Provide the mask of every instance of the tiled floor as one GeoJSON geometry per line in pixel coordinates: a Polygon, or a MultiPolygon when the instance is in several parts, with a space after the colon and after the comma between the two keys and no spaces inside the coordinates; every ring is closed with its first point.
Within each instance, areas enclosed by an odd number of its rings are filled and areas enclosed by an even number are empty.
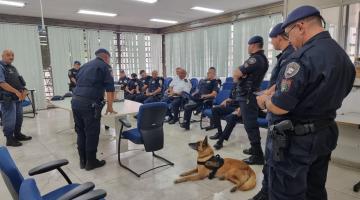
{"type": "MultiPolygon", "coordinates": [[[[230,182],[215,180],[207,180],[196,182],[192,182],[175,185],[173,181],[180,173],[195,166],[196,153],[188,147],[187,143],[203,139],[205,135],[213,135],[214,131],[208,132],[200,131],[198,124],[193,124],[191,131],[185,132],[176,125],[170,126],[165,124],[165,148],[159,153],[175,163],[175,167],[162,168],[138,178],[121,168],[117,163],[115,134],[113,130],[106,131],[102,130],[98,156],[108,162],[105,167],[89,172],[79,169],[76,148],[76,135],[70,126],[67,112],[58,108],[46,111],[41,111],[35,119],[24,118],[23,132],[33,136],[33,140],[20,148],[8,148],[23,175],[28,178],[27,171],[39,164],[56,159],[67,158],[70,163],[65,170],[73,181],[81,183],[92,180],[98,188],[105,189],[108,193],[107,199],[114,200],[143,200],[196,200],[245,200],[253,196],[260,188],[262,177],[261,166],[253,167],[258,177],[258,185],[253,191],[232,193],[228,192],[232,186],[230,182]]],[[[331,164],[329,171],[327,186],[330,200],[360,200],[360,193],[352,193],[352,187],[355,182],[360,181],[360,171],[331,164]]],[[[243,159],[242,150],[248,146],[248,141],[242,125],[238,125],[231,139],[219,153],[224,157],[243,159]]],[[[156,160],[153,160],[150,155],[143,152],[137,153],[131,152],[123,155],[126,163],[140,171],[160,163],[156,160]]],[[[61,176],[55,171],[47,174],[35,177],[42,194],[66,183],[61,176]]],[[[1,200],[11,199],[3,181],[0,181],[0,192],[1,200]]],[[[262,129],[262,138],[266,137],[266,131],[262,129]]],[[[0,144],[4,144],[4,137],[0,137],[0,144]]],[[[131,144],[130,148],[137,148],[131,144]]]]}

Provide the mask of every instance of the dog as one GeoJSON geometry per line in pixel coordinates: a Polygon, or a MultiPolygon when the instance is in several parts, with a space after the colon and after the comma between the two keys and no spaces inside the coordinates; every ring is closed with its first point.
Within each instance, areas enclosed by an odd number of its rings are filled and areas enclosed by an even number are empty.
{"type": "Polygon", "coordinates": [[[252,168],[243,161],[229,158],[222,159],[218,156],[214,156],[214,152],[212,148],[208,143],[207,135],[204,140],[189,144],[190,147],[198,152],[197,163],[197,168],[183,173],[180,176],[181,178],[176,179],[174,183],[176,184],[189,181],[193,181],[202,180],[208,177],[210,178],[215,177],[221,180],[228,180],[236,185],[229,192],[235,192],[238,190],[245,191],[253,189],[256,185],[256,175],[252,168]],[[214,172],[213,168],[218,168],[214,172]],[[221,163],[221,165],[218,164],[221,163]]]}

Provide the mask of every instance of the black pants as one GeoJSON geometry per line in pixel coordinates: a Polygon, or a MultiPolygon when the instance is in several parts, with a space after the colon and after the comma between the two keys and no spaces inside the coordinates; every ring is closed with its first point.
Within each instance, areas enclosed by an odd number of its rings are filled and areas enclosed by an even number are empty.
{"type": "Polygon", "coordinates": [[[75,123],[75,130],[77,134],[77,142],[79,155],[81,160],[89,160],[96,159],[96,154],[99,141],[100,127],[100,118],[96,119],[94,116],[94,109],[80,110],[82,109],[73,109],[73,115],[75,123]]]}
{"type": "Polygon", "coordinates": [[[257,103],[256,96],[252,94],[250,94],[242,99],[239,103],[240,104],[241,114],[243,120],[244,126],[246,131],[252,147],[260,147],[261,143],[261,140],[259,126],[257,120],[259,113],[259,109],[257,103]]]}
{"type": "Polygon", "coordinates": [[[192,113],[193,111],[197,110],[201,110],[205,108],[211,108],[212,104],[212,101],[207,101],[202,99],[198,99],[194,98],[195,99],[191,99],[196,102],[197,106],[191,109],[186,109],[185,107],[184,116],[184,123],[187,128],[188,126],[189,128],[191,119],[192,113]]]}
{"type": "Polygon", "coordinates": [[[181,97],[170,97],[166,96],[160,101],[166,103],[170,106],[168,106],[167,116],[169,116],[171,120],[172,119],[176,121],[179,120],[179,114],[181,105],[183,101],[183,98],[181,97]]]}
{"type": "Polygon", "coordinates": [[[125,99],[133,101],[135,101],[136,97],[140,94],[135,94],[125,93],[125,99]]]}
{"type": "Polygon", "coordinates": [[[230,137],[233,130],[238,122],[240,121],[241,117],[237,116],[239,115],[232,114],[230,114],[226,116],[225,119],[227,123],[226,126],[224,130],[220,132],[221,134],[220,139],[221,141],[228,140],[230,137]]]}
{"type": "Polygon", "coordinates": [[[228,115],[235,111],[235,108],[230,106],[223,107],[217,106],[215,107],[213,107],[212,110],[211,124],[218,129],[218,133],[222,133],[222,129],[221,120],[223,117],[228,115]]]}

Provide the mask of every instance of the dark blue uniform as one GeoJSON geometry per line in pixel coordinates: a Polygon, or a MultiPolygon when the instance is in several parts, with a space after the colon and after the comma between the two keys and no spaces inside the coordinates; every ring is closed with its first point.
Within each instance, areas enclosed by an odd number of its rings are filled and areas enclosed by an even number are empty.
{"type": "MultiPolygon", "coordinates": [[[[148,83],[148,86],[147,91],[150,93],[152,93],[159,89],[160,89],[160,93],[156,94],[152,96],[140,95],[136,97],[136,101],[142,103],[146,104],[147,103],[157,102],[161,100],[161,93],[163,85],[163,79],[160,77],[156,77],[158,78],[151,78],[148,83]]],[[[146,81],[145,82],[146,84],[146,81]]]]}
{"type": "Polygon", "coordinates": [[[336,147],[338,135],[338,131],[337,126],[334,120],[336,116],[336,111],[341,105],[343,100],[348,94],[352,88],[355,76],[355,70],[353,65],[345,51],[333,40],[328,32],[325,31],[318,34],[305,43],[303,47],[299,49],[293,54],[289,58],[282,69],[278,80],[276,84],[276,92],[272,98],[273,104],[282,109],[289,111],[287,115],[271,115],[271,124],[276,124],[281,121],[288,119],[296,126],[301,126],[308,123],[316,124],[314,129],[297,136],[297,131],[288,133],[288,146],[284,151],[284,159],[277,162],[273,155],[274,149],[272,148],[273,140],[271,137],[268,139],[266,147],[268,155],[267,160],[269,174],[268,179],[269,195],[269,199],[274,200],[327,200],[327,195],[325,185],[327,175],[328,163],[330,159],[332,150],[336,147]]]}
{"type": "Polygon", "coordinates": [[[240,67],[240,71],[244,74],[238,85],[239,89],[238,97],[237,99],[239,103],[241,111],[241,115],[243,120],[244,126],[249,138],[253,155],[259,156],[263,156],[263,153],[261,149],[261,140],[259,128],[257,121],[259,110],[257,103],[256,97],[253,92],[259,91],[260,86],[266,73],[268,69],[268,61],[265,55],[263,50],[261,50],[251,55],[249,59],[240,67]]]}
{"type": "Polygon", "coordinates": [[[118,82],[118,86],[119,84],[121,88],[121,90],[125,90],[126,87],[130,80],[128,77],[122,77],[124,78],[120,78],[118,82]]]}
{"type": "Polygon", "coordinates": [[[200,109],[204,107],[210,108],[212,105],[212,100],[206,99],[202,99],[201,96],[204,95],[210,94],[215,91],[216,93],[219,90],[217,80],[215,79],[211,80],[207,79],[201,79],[199,83],[197,89],[193,95],[185,95],[184,98],[188,100],[194,101],[196,104],[195,106],[187,107],[185,106],[184,118],[184,122],[182,126],[187,129],[189,129],[191,117],[193,111],[196,110],[200,109]]]}
{"type": "Polygon", "coordinates": [[[74,68],[73,68],[69,70],[68,71],[68,76],[70,81],[69,86],[69,91],[73,91],[74,87],[75,89],[76,83],[71,80],[73,77],[76,81],[76,77],[79,70],[78,70],[74,68]]]}
{"type": "Polygon", "coordinates": [[[149,86],[150,82],[150,81],[152,78],[151,76],[147,76],[143,78],[138,79],[142,82],[142,87],[141,89],[143,93],[145,93],[148,86],[149,86]]]}
{"type": "Polygon", "coordinates": [[[127,85],[128,90],[130,91],[134,91],[134,93],[132,94],[126,91],[125,94],[125,99],[126,99],[130,100],[135,101],[135,100],[138,95],[142,95],[141,93],[141,89],[143,86],[143,82],[136,78],[134,79],[130,79],[127,85]],[[136,92],[137,88],[139,92],[139,93],[136,92]]]}
{"type": "Polygon", "coordinates": [[[279,75],[281,69],[283,65],[281,64],[285,63],[287,58],[295,51],[292,45],[289,45],[288,47],[283,50],[280,54],[276,56],[277,60],[277,62],[275,66],[272,71],[270,79],[268,88],[269,88],[274,85],[275,85],[279,75]]]}
{"type": "Polygon", "coordinates": [[[110,70],[111,67],[100,58],[99,57],[85,64],[81,67],[77,76],[77,84],[73,92],[72,107],[75,124],[75,129],[77,133],[78,137],[77,141],[79,154],[81,162],[92,160],[96,159],[97,148],[99,140],[101,115],[96,117],[95,115],[99,108],[102,109],[105,91],[108,92],[115,92],[114,84],[114,80],[110,70]]]}

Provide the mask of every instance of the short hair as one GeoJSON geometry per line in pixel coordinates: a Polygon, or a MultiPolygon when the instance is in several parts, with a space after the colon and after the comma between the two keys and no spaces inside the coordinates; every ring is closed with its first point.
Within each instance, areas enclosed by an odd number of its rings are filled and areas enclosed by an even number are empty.
{"type": "Polygon", "coordinates": [[[263,43],[255,43],[255,44],[257,47],[262,49],[264,45],[263,43]]]}
{"type": "Polygon", "coordinates": [[[308,22],[310,22],[310,21],[315,23],[320,26],[323,26],[323,21],[325,24],[325,20],[321,17],[323,16],[311,16],[304,19],[304,20],[308,22]]]}
{"type": "Polygon", "coordinates": [[[143,70],[140,70],[140,74],[145,73],[147,71],[143,70]]]}
{"type": "Polygon", "coordinates": [[[209,70],[213,70],[216,71],[216,68],[214,67],[210,67],[209,70]]]}

